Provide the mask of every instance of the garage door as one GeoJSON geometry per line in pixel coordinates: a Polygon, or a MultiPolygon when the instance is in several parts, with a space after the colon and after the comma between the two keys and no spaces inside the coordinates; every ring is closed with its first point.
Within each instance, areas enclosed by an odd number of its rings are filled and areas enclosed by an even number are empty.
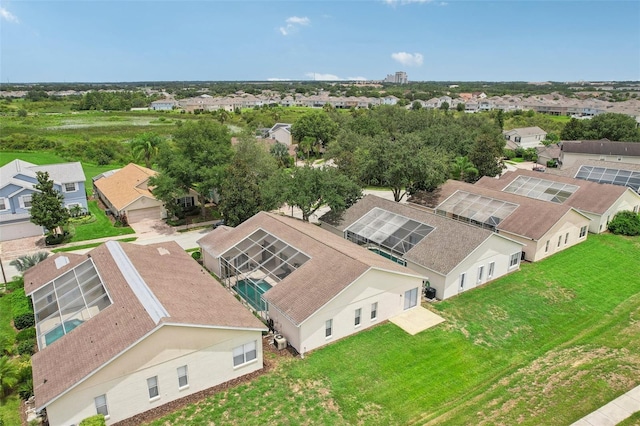
{"type": "Polygon", "coordinates": [[[43,228],[30,222],[22,222],[20,223],[6,224],[0,225],[0,241],[5,241],[28,237],[37,236],[43,235],[43,228]]]}
{"type": "Polygon", "coordinates": [[[160,219],[160,207],[153,207],[149,208],[133,210],[128,210],[127,218],[129,223],[135,223],[145,219],[160,219]]]}

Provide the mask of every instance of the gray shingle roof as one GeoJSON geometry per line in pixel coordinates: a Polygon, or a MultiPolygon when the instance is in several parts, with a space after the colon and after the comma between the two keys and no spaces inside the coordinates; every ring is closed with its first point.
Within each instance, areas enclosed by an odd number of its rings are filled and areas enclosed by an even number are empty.
{"type": "Polygon", "coordinates": [[[270,213],[260,212],[234,229],[220,228],[211,232],[197,242],[211,255],[218,257],[258,229],[266,231],[290,245],[304,251],[310,259],[264,294],[263,298],[276,307],[291,319],[295,324],[300,324],[353,282],[357,278],[369,269],[374,268],[417,276],[412,271],[370,251],[354,244],[318,226],[292,218],[270,213]]]}
{"type": "Polygon", "coordinates": [[[612,155],[635,156],[640,156],[640,142],[613,142],[606,140],[590,140],[588,141],[563,141],[561,147],[562,151],[569,153],[580,153],[598,155],[612,155]]]}
{"type": "MultiPolygon", "coordinates": [[[[153,330],[156,325],[130,287],[106,245],[102,244],[87,255],[55,254],[25,273],[25,290],[30,294],[54,278],[71,269],[90,255],[114,304],[35,354],[32,358],[34,388],[37,408],[43,407],[78,383],[153,330]],[[60,269],[55,268],[55,259],[66,255],[71,262],[60,269]]],[[[161,319],[159,323],[201,326],[212,326],[245,329],[266,329],[262,323],[249,312],[202,268],[174,241],[146,246],[123,243],[118,243],[153,293],[168,312],[169,316],[161,319]]]]}
{"type": "Polygon", "coordinates": [[[51,179],[61,183],[84,182],[86,178],[80,162],[70,162],[71,163],[48,164],[50,165],[37,166],[30,168],[34,172],[41,171],[48,172],[51,179]]]}

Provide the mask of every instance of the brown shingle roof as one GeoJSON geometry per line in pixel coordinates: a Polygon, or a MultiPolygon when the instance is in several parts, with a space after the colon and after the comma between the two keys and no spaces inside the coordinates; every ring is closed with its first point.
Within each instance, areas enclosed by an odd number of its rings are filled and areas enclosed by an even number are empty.
{"type": "MultiPolygon", "coordinates": [[[[129,285],[106,244],[93,249],[87,256],[74,257],[69,266],[91,257],[101,277],[113,303],[89,320],[32,356],[34,388],[37,408],[43,407],[100,368],[157,327],[129,285]]],[[[160,324],[197,325],[249,329],[265,329],[264,325],[249,312],[202,268],[175,242],[169,242],[145,246],[123,243],[109,242],[121,247],[147,285],[170,315],[160,320],[160,324]]],[[[34,288],[47,283],[39,281],[57,276],[64,272],[56,269],[57,275],[49,271],[56,266],[48,259],[31,269],[25,278],[33,282],[34,288]]]]}
{"type": "Polygon", "coordinates": [[[636,156],[640,156],[640,142],[614,142],[606,140],[590,140],[586,141],[562,141],[562,151],[570,153],[579,153],[599,155],[613,155],[636,156]]]}
{"type": "Polygon", "coordinates": [[[234,229],[230,230],[213,231],[198,241],[204,250],[217,257],[222,254],[258,229],[264,230],[308,255],[310,259],[264,294],[263,298],[276,307],[296,323],[300,324],[370,268],[376,268],[404,274],[417,275],[410,270],[350,242],[315,225],[292,218],[264,212],[260,212],[234,229]]]}
{"type": "Polygon", "coordinates": [[[371,210],[377,207],[406,217],[434,227],[432,231],[403,256],[405,259],[446,275],[468,256],[483,242],[492,236],[493,232],[433,214],[416,206],[401,204],[372,195],[367,195],[344,212],[339,221],[332,223],[338,230],[343,231],[371,210]]]}
{"type": "Polygon", "coordinates": [[[563,203],[579,210],[599,214],[606,212],[628,189],[626,187],[609,184],[604,184],[567,177],[519,169],[519,170],[507,172],[498,179],[485,177],[479,180],[476,185],[501,191],[515,179],[519,176],[528,176],[568,184],[575,185],[580,187],[563,203]]]}
{"type": "Polygon", "coordinates": [[[556,204],[507,193],[464,182],[450,180],[428,196],[425,205],[433,209],[459,190],[516,204],[519,206],[497,226],[497,230],[508,232],[535,240],[539,240],[543,236],[572,208],[564,204],[556,204]]]}
{"type": "Polygon", "coordinates": [[[156,175],[156,171],[131,163],[110,176],[102,178],[93,183],[97,188],[109,201],[119,212],[140,197],[147,197],[155,200],[155,198],[147,188],[146,181],[152,176],[156,175]]]}
{"type": "Polygon", "coordinates": [[[571,177],[575,177],[581,166],[583,165],[607,168],[628,170],[633,171],[640,171],[640,164],[605,161],[594,159],[588,159],[584,158],[579,160],[573,165],[569,167],[555,168],[547,168],[546,173],[547,175],[551,174],[559,176],[571,177]]]}

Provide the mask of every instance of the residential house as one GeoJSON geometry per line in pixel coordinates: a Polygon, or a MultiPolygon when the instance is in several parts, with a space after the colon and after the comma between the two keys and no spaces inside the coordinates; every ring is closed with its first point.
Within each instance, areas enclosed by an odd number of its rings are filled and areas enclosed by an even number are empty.
{"type": "Polygon", "coordinates": [[[559,163],[560,152],[561,152],[559,144],[554,143],[546,146],[537,147],[537,163],[546,166],[551,163],[558,165],[559,163]]]}
{"type": "Polygon", "coordinates": [[[504,131],[502,132],[506,140],[506,147],[510,149],[523,148],[523,149],[532,148],[536,148],[542,146],[547,134],[548,133],[536,126],[532,127],[520,128],[504,131]]]}
{"type": "Polygon", "coordinates": [[[277,123],[268,131],[268,137],[288,146],[291,146],[293,143],[293,138],[291,132],[291,124],[285,123],[277,123]]]}
{"type": "Polygon", "coordinates": [[[598,160],[612,162],[634,164],[640,164],[640,142],[613,142],[606,139],[600,140],[568,141],[561,141],[561,151],[559,161],[562,167],[570,167],[583,160],[598,160]]]}
{"type": "Polygon", "coordinates": [[[321,218],[321,226],[344,238],[396,262],[428,278],[429,286],[435,289],[437,298],[445,299],[484,284],[492,280],[519,269],[522,248],[523,244],[494,232],[431,213],[415,205],[401,204],[368,194],[338,217],[329,212],[321,218]]]}
{"type": "Polygon", "coordinates": [[[640,194],[640,164],[627,163],[623,164],[605,161],[584,159],[569,167],[547,169],[547,173],[562,176],[574,177],[579,179],[628,187],[640,194]]]}
{"type": "Polygon", "coordinates": [[[387,105],[396,105],[399,100],[398,98],[392,95],[388,95],[382,98],[382,104],[387,105]]]}
{"type": "Polygon", "coordinates": [[[549,256],[586,240],[590,222],[590,218],[571,206],[561,203],[553,203],[488,188],[463,182],[449,180],[425,199],[424,204],[438,214],[491,230],[523,244],[523,260],[538,261],[549,256]]]}
{"type": "Polygon", "coordinates": [[[266,319],[273,321],[274,328],[288,340],[289,344],[302,354],[363,330],[419,305],[425,277],[372,252],[357,246],[315,225],[285,216],[261,212],[235,228],[220,226],[198,241],[203,255],[204,265],[221,279],[225,286],[234,291],[254,310],[266,319]]]}
{"type": "Polygon", "coordinates": [[[604,183],[598,183],[584,180],[525,170],[516,170],[502,175],[499,179],[488,177],[481,178],[475,185],[545,201],[549,203],[565,204],[574,208],[591,219],[589,226],[589,232],[598,233],[606,231],[608,223],[616,213],[627,210],[636,212],[640,211],[640,195],[631,188],[604,183]]]}
{"type": "Polygon", "coordinates": [[[43,228],[30,222],[30,212],[32,195],[38,191],[33,187],[37,182],[37,172],[47,172],[54,183],[54,188],[64,196],[64,206],[70,208],[77,206],[81,207],[85,212],[88,208],[85,187],[85,176],[80,162],[54,164],[39,166],[17,159],[5,165],[0,168],[0,241],[4,241],[34,236],[43,235],[43,228]]]}
{"type": "Polygon", "coordinates": [[[155,110],[156,111],[168,111],[172,110],[178,106],[178,102],[176,100],[172,99],[163,99],[161,100],[157,100],[152,102],[151,105],[151,109],[155,110]]]}
{"type": "Polygon", "coordinates": [[[108,425],[258,370],[262,368],[262,333],[267,328],[226,291],[174,241],[146,246],[109,241],[85,254],[56,254],[25,272],[25,291],[33,300],[39,351],[32,358],[35,404],[38,411],[45,409],[50,426],[78,424],[82,419],[97,414],[104,414],[108,425]]]}

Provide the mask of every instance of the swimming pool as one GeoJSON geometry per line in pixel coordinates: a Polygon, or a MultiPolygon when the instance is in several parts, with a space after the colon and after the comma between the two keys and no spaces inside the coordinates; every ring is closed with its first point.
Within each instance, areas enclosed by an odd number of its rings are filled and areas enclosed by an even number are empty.
{"type": "Polygon", "coordinates": [[[65,334],[65,328],[67,333],[74,329],[78,326],[85,322],[77,319],[72,319],[64,322],[64,329],[62,323],[47,333],[45,335],[45,341],[47,346],[51,344],[60,338],[65,334]]]}
{"type": "Polygon", "coordinates": [[[374,247],[369,247],[368,249],[373,252],[377,254],[393,261],[403,266],[406,266],[406,262],[404,259],[400,258],[374,247]]]}
{"type": "Polygon", "coordinates": [[[232,287],[235,291],[257,311],[262,311],[266,310],[266,304],[261,296],[267,291],[273,287],[270,284],[263,280],[258,281],[244,280],[239,280],[236,285],[232,287]]]}

